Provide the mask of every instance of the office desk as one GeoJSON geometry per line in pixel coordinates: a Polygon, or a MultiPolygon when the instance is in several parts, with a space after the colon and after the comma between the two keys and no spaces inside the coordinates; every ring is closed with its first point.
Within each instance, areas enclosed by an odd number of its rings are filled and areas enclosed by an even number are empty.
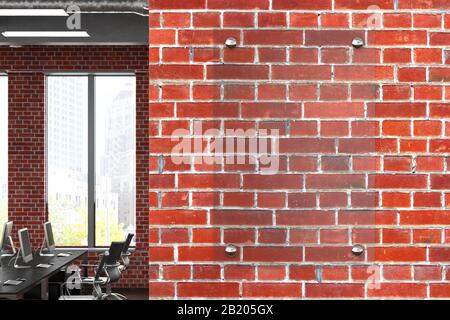
{"type": "Polygon", "coordinates": [[[2,259],[2,266],[0,270],[0,298],[15,299],[22,299],[24,294],[28,291],[40,284],[41,286],[41,298],[44,300],[48,300],[48,279],[59,271],[84,255],[88,251],[84,250],[55,250],[56,254],[60,252],[71,252],[70,257],[41,257],[38,253],[34,253],[34,259],[29,265],[33,268],[23,269],[14,269],[12,261],[9,267],[7,264],[11,258],[7,257],[2,259]],[[4,285],[4,282],[8,280],[15,280],[18,278],[25,278],[27,280],[16,286],[4,285]],[[36,268],[35,266],[41,263],[54,263],[50,268],[36,268]]]}

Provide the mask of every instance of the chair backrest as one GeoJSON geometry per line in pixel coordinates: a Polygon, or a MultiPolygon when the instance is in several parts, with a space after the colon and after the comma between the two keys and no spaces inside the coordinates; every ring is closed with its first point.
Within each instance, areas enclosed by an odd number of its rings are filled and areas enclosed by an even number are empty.
{"type": "Polygon", "coordinates": [[[124,254],[128,252],[131,242],[134,236],[134,234],[133,233],[129,233],[126,238],[125,243],[123,247],[122,253],[124,254]]]}
{"type": "Polygon", "coordinates": [[[106,252],[105,253],[102,257],[100,261],[98,266],[97,267],[95,275],[95,281],[98,281],[100,278],[104,270],[105,262],[107,259],[109,254],[110,253],[106,252]]]}
{"type": "Polygon", "coordinates": [[[105,258],[104,267],[110,279],[110,282],[114,282],[119,280],[121,274],[119,266],[120,266],[120,260],[123,248],[125,241],[119,242],[112,242],[108,251],[108,254],[105,253],[105,258]]]}

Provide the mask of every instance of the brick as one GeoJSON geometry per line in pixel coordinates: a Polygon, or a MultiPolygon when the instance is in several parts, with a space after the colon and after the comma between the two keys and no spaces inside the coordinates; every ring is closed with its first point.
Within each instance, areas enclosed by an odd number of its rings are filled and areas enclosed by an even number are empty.
{"type": "Polygon", "coordinates": [[[414,195],[414,207],[439,207],[441,206],[440,193],[434,192],[430,193],[426,193],[416,192],[414,195]]]}
{"type": "MultiPolygon", "coordinates": [[[[167,28],[178,28],[189,27],[190,25],[191,18],[189,13],[167,12],[166,12],[162,14],[162,16],[163,26],[167,28]]],[[[155,29],[151,32],[156,31],[155,29]]],[[[153,39],[152,42],[153,44],[153,39]]]]}
{"type": "Polygon", "coordinates": [[[450,248],[446,247],[432,247],[434,248],[430,248],[429,255],[429,260],[433,262],[446,262],[450,261],[450,248]]]}
{"type": "Polygon", "coordinates": [[[254,280],[255,278],[255,267],[251,266],[243,265],[226,265],[224,268],[224,275],[225,279],[230,280],[254,280]]]}
{"type": "Polygon", "coordinates": [[[335,66],[335,79],[343,81],[360,81],[389,80],[393,80],[394,75],[392,67],[388,66],[335,66]]]}
{"type": "Polygon", "coordinates": [[[404,262],[419,261],[423,261],[426,255],[426,248],[414,247],[372,247],[368,249],[368,261],[393,261],[404,262]]]}
{"type": "Polygon", "coordinates": [[[401,82],[422,82],[426,81],[426,69],[424,68],[418,68],[413,67],[409,68],[399,68],[398,71],[398,80],[401,82]]]}
{"type": "Polygon", "coordinates": [[[450,5],[445,1],[439,0],[421,1],[423,0],[400,0],[399,3],[399,9],[450,9],[450,5]]]}
{"type": "Polygon", "coordinates": [[[318,51],[317,49],[309,48],[292,48],[290,51],[290,62],[297,63],[317,63],[318,61],[318,51]]]}
{"type": "Polygon", "coordinates": [[[243,286],[243,296],[246,297],[292,297],[300,297],[302,292],[301,284],[291,283],[284,284],[264,283],[245,283],[243,286]]]}
{"type": "Polygon", "coordinates": [[[224,52],[224,56],[223,59],[225,63],[250,63],[254,62],[255,58],[255,50],[252,48],[235,48],[232,50],[228,50],[224,52]]]}
{"type": "Polygon", "coordinates": [[[273,0],[272,8],[275,10],[322,10],[331,9],[331,0],[306,0],[301,2],[293,0],[273,0]]]}
{"type": "Polygon", "coordinates": [[[237,103],[231,103],[227,102],[221,103],[208,103],[177,103],[177,116],[180,118],[184,118],[207,117],[212,118],[216,116],[223,117],[223,118],[234,117],[239,114],[239,107],[237,103]]]}
{"type": "Polygon", "coordinates": [[[380,152],[395,152],[397,149],[396,139],[387,139],[365,138],[350,138],[348,139],[340,139],[339,144],[339,153],[357,153],[380,152]]]}
{"type": "Polygon", "coordinates": [[[333,118],[364,117],[364,105],[361,103],[317,103],[309,102],[304,104],[304,116],[307,118],[333,118]]]}
{"type": "Polygon", "coordinates": [[[442,276],[442,267],[438,266],[414,266],[414,279],[417,280],[441,280],[442,276]]]}
{"type": "Polygon", "coordinates": [[[364,254],[359,256],[353,255],[351,251],[351,247],[339,246],[328,246],[324,247],[305,247],[305,261],[310,262],[334,262],[357,261],[364,261],[364,254]]]}
{"type": "Polygon", "coordinates": [[[269,9],[269,0],[251,0],[247,1],[237,0],[208,0],[208,9],[238,9],[242,10],[263,9],[269,9]]]}
{"type": "Polygon", "coordinates": [[[150,77],[153,79],[203,79],[203,66],[193,65],[152,65],[150,68],[150,77]]]}
{"type": "Polygon", "coordinates": [[[420,210],[416,211],[400,211],[400,220],[402,224],[409,225],[443,225],[447,224],[450,220],[450,212],[444,210],[440,211],[434,210],[420,210]]]}
{"type": "Polygon", "coordinates": [[[279,147],[280,153],[307,153],[330,152],[334,152],[335,148],[335,141],[332,139],[326,139],[304,138],[291,138],[289,139],[280,139],[280,143],[279,147]]]}
{"type": "Polygon", "coordinates": [[[436,283],[430,285],[430,296],[433,298],[446,298],[450,297],[450,285],[447,283],[436,283]]]}
{"type": "Polygon", "coordinates": [[[399,48],[386,48],[384,51],[383,61],[386,63],[409,63],[412,61],[411,56],[411,49],[399,48]]]}
{"type": "Polygon", "coordinates": [[[387,208],[410,207],[411,205],[411,201],[410,194],[408,193],[402,193],[392,192],[386,193],[386,192],[382,194],[382,206],[387,208]]]}
{"type": "Polygon", "coordinates": [[[220,27],[220,13],[216,12],[200,12],[196,13],[193,13],[193,27],[196,28],[216,28],[220,27]]]}
{"type": "Polygon", "coordinates": [[[305,13],[291,12],[289,13],[290,21],[290,28],[294,28],[318,27],[318,15],[314,13],[305,13]]]}
{"type": "Polygon", "coordinates": [[[362,31],[352,31],[330,30],[305,30],[305,45],[312,46],[320,46],[324,45],[329,46],[345,46],[351,44],[353,38],[357,37],[364,38],[364,35],[362,31]]]}
{"type": "Polygon", "coordinates": [[[384,85],[383,88],[383,100],[388,101],[409,100],[411,97],[411,87],[407,85],[384,85]]]}
{"type": "Polygon", "coordinates": [[[256,242],[256,234],[254,229],[246,229],[238,228],[234,229],[232,228],[228,228],[223,231],[224,237],[223,235],[224,241],[224,242],[231,243],[240,244],[238,243],[248,244],[252,244],[256,242]]]}
{"type": "Polygon", "coordinates": [[[293,280],[315,280],[316,276],[316,270],[314,266],[301,266],[291,265],[289,268],[289,278],[293,280]]]}
{"type": "Polygon", "coordinates": [[[290,84],[289,87],[289,99],[294,101],[303,100],[316,100],[318,95],[318,90],[316,85],[302,84],[290,84]]]}
{"type": "Polygon", "coordinates": [[[386,156],[384,159],[384,165],[385,171],[410,171],[411,169],[411,165],[412,159],[409,157],[390,157],[386,156]]]}
{"type": "Polygon", "coordinates": [[[254,262],[256,261],[261,262],[298,262],[302,261],[302,247],[261,247],[245,247],[243,251],[243,260],[245,261],[254,262]]]}
{"type": "Polygon", "coordinates": [[[416,298],[425,298],[427,293],[426,292],[426,284],[408,283],[381,283],[377,286],[368,290],[368,297],[400,297],[407,298],[405,297],[416,298]]]}
{"type": "Polygon", "coordinates": [[[411,28],[412,26],[412,16],[411,14],[403,13],[386,13],[383,15],[383,19],[384,27],[387,28],[411,28]]]}
{"type": "Polygon", "coordinates": [[[325,283],[317,284],[311,283],[307,283],[305,289],[305,296],[309,298],[360,298],[364,297],[364,285],[360,284],[347,284],[343,283],[335,284],[325,283]]]}
{"type": "Polygon", "coordinates": [[[223,17],[223,23],[224,27],[243,27],[241,28],[249,27],[253,27],[254,25],[254,13],[250,12],[224,12],[223,17]]]}
{"type": "Polygon", "coordinates": [[[239,283],[230,283],[218,282],[214,283],[208,282],[203,283],[199,282],[181,282],[177,284],[177,292],[180,297],[239,297],[239,283]]]}
{"type": "Polygon", "coordinates": [[[185,1],[181,3],[177,2],[169,2],[162,0],[150,0],[149,4],[149,8],[153,10],[160,9],[204,9],[206,6],[206,0],[193,0],[185,1]]]}
{"type": "Polygon", "coordinates": [[[285,279],[286,275],[286,267],[282,266],[267,266],[263,265],[258,267],[258,280],[281,280],[285,279]]]}
{"type": "Polygon", "coordinates": [[[210,213],[211,219],[211,223],[215,225],[252,225],[256,223],[256,222],[260,225],[270,225],[272,222],[272,215],[270,211],[262,210],[251,210],[247,211],[241,210],[214,210],[210,213]]]}
{"type": "Polygon", "coordinates": [[[441,64],[442,62],[442,50],[439,48],[415,48],[414,50],[415,62],[418,63],[434,63],[441,64]]]}
{"type": "Polygon", "coordinates": [[[268,79],[268,73],[269,71],[268,66],[258,65],[208,65],[206,71],[207,69],[207,79],[213,80],[215,79],[220,80],[225,79],[234,80],[232,79],[241,80],[239,79],[245,80],[268,79]]]}
{"type": "Polygon", "coordinates": [[[368,103],[368,116],[374,118],[396,118],[403,117],[401,118],[414,117],[421,117],[425,116],[426,112],[426,103],[368,103]]]}
{"type": "Polygon", "coordinates": [[[323,244],[344,244],[348,243],[348,230],[346,229],[321,229],[319,235],[320,233],[320,243],[323,244]]]}
{"type": "Polygon", "coordinates": [[[212,261],[237,261],[239,254],[233,257],[229,257],[225,252],[224,248],[220,246],[195,246],[190,247],[184,246],[178,246],[178,261],[197,261],[201,262],[212,261]]]}
{"type": "Polygon", "coordinates": [[[298,225],[324,225],[331,224],[335,221],[333,211],[307,211],[301,210],[297,211],[293,210],[287,210],[285,211],[281,210],[276,212],[276,225],[281,226],[285,225],[289,226],[298,225]]]}
{"type": "Polygon", "coordinates": [[[409,45],[427,45],[427,35],[426,31],[420,31],[400,30],[402,31],[394,30],[384,30],[380,31],[370,31],[368,34],[368,45],[386,45],[390,46],[409,45]]]}
{"type": "Polygon", "coordinates": [[[440,45],[449,45],[450,43],[450,38],[449,33],[439,32],[435,33],[431,33],[430,36],[430,44],[439,46],[440,45]]]}
{"type": "Polygon", "coordinates": [[[251,189],[255,188],[264,189],[295,189],[299,188],[302,183],[302,176],[293,174],[285,175],[262,175],[252,174],[250,175],[244,175],[243,180],[243,187],[246,189],[251,189]]]}
{"type": "Polygon", "coordinates": [[[382,211],[360,210],[362,211],[354,210],[349,211],[340,211],[338,214],[338,224],[343,225],[348,225],[346,224],[355,225],[366,225],[370,226],[377,225],[389,225],[396,224],[396,215],[394,211],[382,211]]]}
{"type": "Polygon", "coordinates": [[[350,0],[336,0],[335,3],[336,9],[345,9],[362,10],[366,10],[371,6],[376,6],[380,8],[381,9],[394,9],[394,1],[392,0],[367,0],[355,1],[357,2],[350,0]]]}
{"type": "Polygon", "coordinates": [[[273,74],[272,75],[273,80],[331,80],[331,70],[330,66],[312,65],[306,65],[308,66],[300,65],[274,65],[272,69],[273,74]]]}
{"type": "Polygon", "coordinates": [[[324,137],[348,136],[349,132],[349,126],[347,121],[321,121],[321,125],[320,132],[321,136],[324,137]]]}
{"type": "Polygon", "coordinates": [[[299,31],[289,30],[253,30],[251,31],[244,31],[244,44],[247,45],[299,45],[303,42],[303,33],[299,31]]]}
{"type": "Polygon", "coordinates": [[[258,48],[258,54],[260,63],[261,62],[285,62],[286,60],[286,49],[284,48],[270,48],[260,47],[262,48],[258,48]]]}
{"type": "Polygon", "coordinates": [[[349,50],[346,48],[338,48],[333,47],[329,48],[321,48],[321,62],[324,63],[332,63],[345,64],[349,62],[349,50]]]}
{"type": "Polygon", "coordinates": [[[286,17],[286,13],[282,12],[262,12],[258,14],[258,27],[261,28],[265,28],[270,27],[268,28],[278,27],[283,28],[281,27],[286,27],[287,21],[286,17]]]}
{"type": "Polygon", "coordinates": [[[193,270],[193,279],[210,280],[219,280],[220,278],[220,266],[212,265],[194,265],[193,270]]]}
{"type": "Polygon", "coordinates": [[[194,210],[153,210],[150,215],[149,221],[153,224],[181,225],[186,224],[206,224],[206,211],[194,210]]]}
{"type": "Polygon", "coordinates": [[[349,17],[347,14],[335,13],[326,13],[326,14],[320,16],[321,22],[321,27],[324,28],[344,28],[349,26],[349,17]]]}

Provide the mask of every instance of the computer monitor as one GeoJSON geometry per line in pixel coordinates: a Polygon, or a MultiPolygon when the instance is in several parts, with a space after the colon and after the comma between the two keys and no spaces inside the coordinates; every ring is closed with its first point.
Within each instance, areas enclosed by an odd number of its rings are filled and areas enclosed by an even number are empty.
{"type": "Polygon", "coordinates": [[[46,222],[45,224],[44,222],[44,230],[45,236],[46,248],[51,252],[55,250],[55,243],[53,235],[51,223],[50,222],[46,222]]]}
{"type": "Polygon", "coordinates": [[[13,222],[11,220],[10,222],[6,222],[4,225],[3,232],[1,240],[0,249],[0,251],[6,251],[8,245],[11,246],[13,252],[16,250],[11,242],[10,238],[13,226],[13,222]]]}
{"type": "Polygon", "coordinates": [[[32,261],[33,259],[33,255],[29,235],[27,227],[19,230],[19,238],[21,251],[22,259],[24,263],[28,263],[32,261]]]}

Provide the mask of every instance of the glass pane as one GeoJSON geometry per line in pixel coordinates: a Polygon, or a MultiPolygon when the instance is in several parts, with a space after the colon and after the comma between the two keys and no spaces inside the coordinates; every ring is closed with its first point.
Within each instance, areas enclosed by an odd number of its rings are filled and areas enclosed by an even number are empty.
{"type": "Polygon", "coordinates": [[[61,246],[87,246],[87,222],[88,212],[87,208],[88,186],[88,163],[87,159],[88,143],[87,135],[88,131],[88,77],[54,76],[48,78],[48,120],[47,145],[48,151],[48,195],[49,217],[52,223],[56,245],[61,246]]]}
{"type": "Polygon", "coordinates": [[[102,76],[96,78],[96,113],[95,117],[96,135],[95,145],[96,159],[96,246],[107,246],[112,241],[123,240],[128,232],[135,232],[135,159],[136,153],[135,124],[136,92],[135,77],[129,76],[102,76]]]}
{"type": "Polygon", "coordinates": [[[8,218],[7,208],[8,204],[8,78],[5,76],[0,76],[0,225],[2,225],[8,218]]]}

